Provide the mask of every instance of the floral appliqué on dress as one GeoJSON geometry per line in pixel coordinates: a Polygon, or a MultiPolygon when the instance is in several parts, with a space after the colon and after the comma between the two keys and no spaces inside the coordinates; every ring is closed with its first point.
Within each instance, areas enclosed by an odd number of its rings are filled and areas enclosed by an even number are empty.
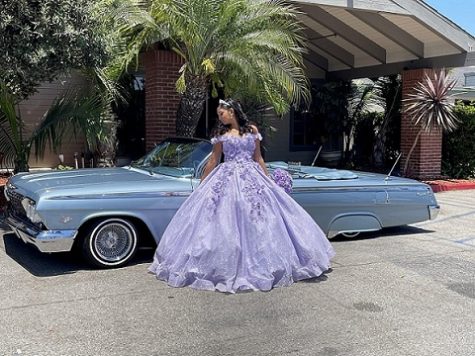
{"type": "Polygon", "coordinates": [[[219,142],[223,142],[223,150],[225,157],[225,161],[220,165],[216,180],[211,189],[213,193],[210,199],[209,209],[212,211],[210,218],[211,219],[226,193],[228,185],[235,176],[239,179],[239,185],[242,185],[241,191],[250,207],[250,217],[253,222],[265,222],[264,205],[262,202],[262,191],[267,188],[256,178],[256,174],[252,170],[260,170],[258,163],[253,160],[256,139],[262,140],[261,134],[251,134],[247,133],[242,136],[222,135],[211,139],[211,143],[215,144],[219,142]]]}

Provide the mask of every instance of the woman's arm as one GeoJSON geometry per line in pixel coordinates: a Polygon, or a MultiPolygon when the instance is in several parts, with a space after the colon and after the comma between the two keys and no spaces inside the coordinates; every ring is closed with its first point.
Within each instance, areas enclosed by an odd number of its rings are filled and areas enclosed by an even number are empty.
{"type": "MultiPolygon", "coordinates": [[[[258,163],[266,175],[269,176],[269,173],[266,166],[263,158],[261,154],[260,141],[261,140],[257,139],[255,141],[255,150],[253,155],[253,159],[258,163]]],[[[258,134],[259,133],[257,127],[253,125],[251,125],[254,134],[258,134]]]]}
{"type": "Polygon", "coordinates": [[[205,180],[205,179],[209,174],[217,165],[220,162],[222,153],[222,142],[218,142],[213,145],[213,148],[211,156],[205,167],[203,174],[201,178],[201,182],[205,180]]]}

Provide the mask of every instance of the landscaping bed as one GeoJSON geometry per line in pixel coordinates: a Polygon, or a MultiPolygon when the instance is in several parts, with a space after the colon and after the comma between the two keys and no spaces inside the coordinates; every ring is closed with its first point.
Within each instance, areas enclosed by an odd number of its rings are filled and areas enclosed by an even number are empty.
{"type": "Polygon", "coordinates": [[[432,188],[435,193],[439,192],[457,190],[475,189],[475,179],[452,179],[446,178],[448,179],[444,179],[430,180],[424,182],[429,184],[432,188]]]}

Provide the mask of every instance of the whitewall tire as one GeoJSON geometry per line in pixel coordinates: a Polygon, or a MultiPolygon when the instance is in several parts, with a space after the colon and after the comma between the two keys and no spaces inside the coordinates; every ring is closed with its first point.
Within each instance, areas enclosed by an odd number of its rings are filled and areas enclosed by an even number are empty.
{"type": "Polygon", "coordinates": [[[128,263],[136,253],[138,245],[138,236],[136,227],[129,220],[121,218],[108,218],[96,222],[91,226],[87,232],[83,242],[83,253],[88,262],[98,267],[105,268],[114,268],[122,266],[128,263]]]}

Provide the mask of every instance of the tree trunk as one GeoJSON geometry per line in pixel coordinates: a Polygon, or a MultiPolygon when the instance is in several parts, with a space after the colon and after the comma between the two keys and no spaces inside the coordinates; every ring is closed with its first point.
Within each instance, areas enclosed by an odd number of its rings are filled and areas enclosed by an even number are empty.
{"type": "Polygon", "coordinates": [[[386,139],[386,134],[387,126],[389,119],[387,115],[383,120],[383,121],[374,139],[372,156],[373,164],[377,167],[383,167],[385,159],[386,139]]]}
{"type": "Polygon", "coordinates": [[[352,155],[350,151],[351,151],[352,142],[354,135],[354,126],[353,124],[348,128],[346,129],[344,133],[345,137],[345,141],[343,157],[343,166],[346,166],[349,161],[350,163],[351,158],[352,155]]]}
{"type": "Polygon", "coordinates": [[[185,91],[181,97],[177,113],[176,126],[176,130],[177,136],[190,137],[194,136],[198,123],[203,111],[205,100],[207,99],[208,91],[208,83],[207,78],[197,76],[187,75],[185,79],[186,81],[186,87],[185,91]]]}
{"type": "Polygon", "coordinates": [[[385,144],[386,139],[385,135],[376,135],[376,137],[375,141],[373,145],[373,163],[375,167],[383,167],[384,163],[384,154],[386,146],[386,142],[385,144]]]}

